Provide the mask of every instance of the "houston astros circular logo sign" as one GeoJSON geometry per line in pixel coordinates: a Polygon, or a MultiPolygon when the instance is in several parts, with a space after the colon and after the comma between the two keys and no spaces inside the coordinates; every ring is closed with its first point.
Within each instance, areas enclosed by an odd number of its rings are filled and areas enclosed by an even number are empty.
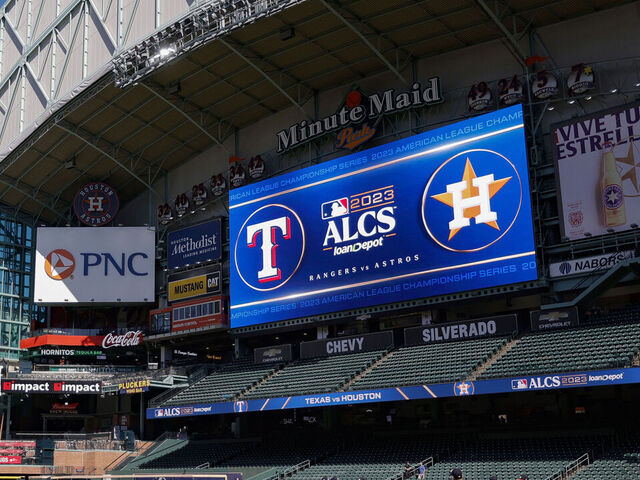
{"type": "Polygon", "coordinates": [[[83,186],[76,195],[74,201],[74,210],[79,220],[83,223],[90,226],[100,226],[105,225],[113,220],[119,209],[119,200],[115,191],[108,185],[102,182],[93,182],[83,186]]]}
{"type": "Polygon", "coordinates": [[[523,192],[521,180],[515,167],[509,159],[497,152],[485,149],[474,149],[459,153],[443,162],[435,171],[429,180],[424,191],[422,202],[422,218],[425,229],[434,242],[448,250],[458,252],[472,252],[482,250],[497,242],[509,231],[517,219],[522,203],[523,192]]]}
{"type": "Polygon", "coordinates": [[[55,249],[46,256],[44,266],[45,272],[52,280],[63,280],[71,276],[75,268],[75,260],[72,254],[68,250],[62,249],[55,249]]]}

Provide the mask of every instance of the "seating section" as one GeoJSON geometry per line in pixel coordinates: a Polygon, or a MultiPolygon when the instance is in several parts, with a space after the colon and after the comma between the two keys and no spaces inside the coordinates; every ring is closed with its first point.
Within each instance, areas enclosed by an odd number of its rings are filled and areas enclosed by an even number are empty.
{"type": "Polygon", "coordinates": [[[208,463],[212,467],[223,461],[240,453],[252,445],[248,443],[244,443],[211,441],[189,441],[186,445],[165,455],[143,464],[138,467],[145,470],[168,469],[178,470],[189,469],[193,469],[208,463]]]}
{"type": "Polygon", "coordinates": [[[328,458],[321,462],[293,475],[293,480],[318,480],[325,477],[329,479],[336,477],[341,480],[356,480],[362,478],[369,480],[387,480],[391,477],[401,474],[407,461],[414,465],[430,457],[437,455],[451,445],[450,441],[445,440],[403,439],[394,438],[387,440],[379,440],[368,442],[359,442],[347,447],[339,453],[328,458]]]}
{"type": "Polygon", "coordinates": [[[636,435],[622,441],[617,447],[602,457],[596,460],[587,467],[581,470],[571,478],[575,480],[627,479],[640,479],[640,436],[636,435]]]}
{"type": "Polygon", "coordinates": [[[563,372],[612,368],[630,366],[634,357],[640,350],[640,323],[629,323],[625,324],[612,324],[593,327],[532,334],[524,336],[513,348],[480,375],[481,379],[515,376],[553,372],[563,372]]]}
{"type": "Polygon", "coordinates": [[[330,392],[340,389],[343,385],[384,355],[382,351],[340,355],[332,357],[301,360],[285,368],[250,392],[243,395],[244,399],[275,397],[330,392]]]}
{"type": "Polygon", "coordinates": [[[603,442],[603,437],[591,436],[578,436],[580,437],[538,438],[522,438],[480,439],[472,444],[463,446],[455,453],[445,458],[428,469],[425,478],[429,480],[439,480],[448,478],[449,471],[456,467],[461,469],[466,479],[487,479],[492,475],[497,475],[499,479],[516,479],[523,474],[528,475],[530,480],[545,480],[585,453],[589,452],[595,446],[603,442]]]}
{"type": "Polygon", "coordinates": [[[405,385],[415,385],[427,383],[437,383],[462,380],[466,377],[478,366],[486,361],[494,354],[507,342],[507,338],[491,338],[465,341],[442,343],[421,346],[403,347],[393,352],[369,372],[352,384],[350,388],[354,390],[400,386],[405,385]]]}
{"type": "Polygon", "coordinates": [[[258,469],[271,473],[281,472],[306,460],[315,462],[329,454],[332,447],[332,442],[307,437],[299,439],[287,438],[283,436],[271,441],[265,441],[259,444],[254,444],[237,455],[218,465],[231,472],[244,472],[250,469],[254,471],[258,469]]]}
{"type": "Polygon", "coordinates": [[[247,362],[238,362],[229,365],[208,375],[199,381],[183,390],[165,402],[162,406],[169,406],[211,402],[231,401],[242,392],[274,372],[276,368],[272,365],[253,365],[247,362]]]}

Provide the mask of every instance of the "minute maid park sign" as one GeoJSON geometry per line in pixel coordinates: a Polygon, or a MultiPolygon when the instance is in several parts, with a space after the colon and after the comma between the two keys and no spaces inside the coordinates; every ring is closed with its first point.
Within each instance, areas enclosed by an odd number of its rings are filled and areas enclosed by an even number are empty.
{"type": "Polygon", "coordinates": [[[340,130],[338,137],[337,147],[352,150],[372,137],[376,130],[374,126],[368,122],[383,115],[396,113],[402,110],[440,103],[444,100],[441,93],[441,85],[439,77],[431,77],[424,87],[418,82],[413,83],[410,90],[398,93],[393,88],[366,97],[357,90],[352,91],[347,97],[345,102],[339,110],[333,114],[312,122],[305,120],[280,131],[276,134],[278,146],[277,151],[282,152],[296,147],[303,143],[310,141],[329,133],[340,130]]]}

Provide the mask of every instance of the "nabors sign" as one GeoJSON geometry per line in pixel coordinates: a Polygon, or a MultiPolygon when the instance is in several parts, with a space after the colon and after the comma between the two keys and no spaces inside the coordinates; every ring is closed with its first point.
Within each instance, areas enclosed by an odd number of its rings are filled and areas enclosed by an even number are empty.
{"type": "Polygon", "coordinates": [[[342,106],[337,112],[312,122],[304,120],[277,133],[277,151],[282,152],[296,147],[301,144],[332,132],[338,132],[337,147],[352,150],[372,137],[376,131],[372,121],[383,115],[392,114],[407,109],[441,103],[443,99],[439,76],[428,79],[425,86],[416,81],[408,91],[398,92],[392,89],[364,97],[358,90],[351,92],[342,106]]]}

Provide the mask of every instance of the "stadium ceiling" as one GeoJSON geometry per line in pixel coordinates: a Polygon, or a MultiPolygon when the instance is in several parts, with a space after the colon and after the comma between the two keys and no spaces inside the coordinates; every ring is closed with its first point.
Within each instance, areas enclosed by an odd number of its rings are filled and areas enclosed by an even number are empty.
{"type": "Polygon", "coordinates": [[[71,202],[78,188],[87,181],[104,180],[117,189],[123,204],[149,188],[169,170],[215,145],[222,145],[235,131],[292,106],[309,115],[301,106],[319,92],[387,72],[409,84],[412,61],[499,39],[523,65],[526,58],[519,41],[533,29],[630,2],[615,0],[421,0],[307,0],[237,29],[224,33],[181,55],[129,87],[117,88],[112,72],[93,84],[51,117],[0,164],[0,202],[19,213],[30,213],[37,221],[58,224],[69,222],[71,202]]]}

